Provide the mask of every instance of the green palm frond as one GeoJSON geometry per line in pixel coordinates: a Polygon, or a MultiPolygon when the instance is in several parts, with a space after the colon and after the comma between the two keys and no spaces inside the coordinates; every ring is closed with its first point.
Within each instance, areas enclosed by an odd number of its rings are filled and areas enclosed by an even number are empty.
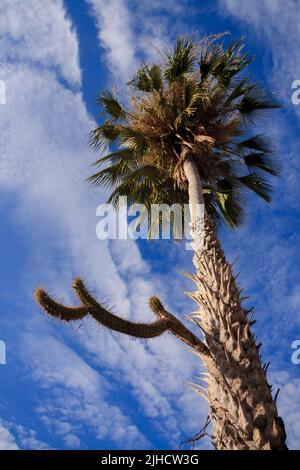
{"type": "Polygon", "coordinates": [[[194,66],[196,62],[195,45],[191,38],[187,38],[179,37],[173,49],[166,52],[167,60],[164,76],[169,83],[173,83],[177,79],[188,73],[193,71],[194,66]]]}
{"type": "Polygon", "coordinates": [[[245,165],[246,164],[250,171],[254,168],[254,169],[261,170],[273,176],[279,176],[280,172],[281,166],[278,160],[272,155],[267,153],[259,152],[253,152],[244,156],[245,165]]]}
{"type": "Polygon", "coordinates": [[[93,149],[97,151],[102,148],[106,148],[110,145],[116,142],[120,135],[120,130],[118,126],[111,121],[106,121],[104,124],[95,129],[90,132],[89,137],[89,144],[93,149]]]}
{"type": "Polygon", "coordinates": [[[130,149],[135,151],[137,154],[142,154],[146,151],[147,145],[147,143],[145,137],[142,132],[129,126],[125,127],[125,126],[120,129],[120,133],[122,142],[122,144],[126,146],[130,149]]]}
{"type": "Polygon", "coordinates": [[[135,76],[128,84],[138,90],[144,92],[150,92],[154,91],[160,92],[162,88],[163,84],[163,80],[160,67],[158,65],[154,65],[150,66],[146,64],[140,68],[137,72],[135,76]]]}
{"type": "Polygon", "coordinates": [[[119,183],[123,179],[125,175],[135,167],[136,167],[136,163],[134,161],[122,158],[112,165],[105,168],[99,171],[88,178],[88,181],[97,186],[109,187],[113,187],[119,183]]]}
{"type": "Polygon", "coordinates": [[[220,84],[225,87],[229,86],[233,77],[242,71],[253,60],[247,54],[243,54],[242,51],[243,47],[241,38],[232,42],[226,49],[222,44],[215,44],[215,41],[209,42],[207,48],[202,53],[199,61],[199,65],[202,81],[211,76],[219,80],[220,84]]]}
{"type": "Polygon", "coordinates": [[[265,117],[268,111],[280,108],[281,106],[277,100],[275,99],[273,95],[265,91],[259,83],[256,83],[243,97],[237,106],[238,111],[245,122],[255,123],[259,121],[260,119],[265,117]]]}
{"type": "Polygon", "coordinates": [[[91,165],[94,166],[100,166],[106,163],[110,162],[113,164],[117,163],[119,160],[124,159],[133,161],[135,160],[135,156],[134,151],[128,148],[124,148],[118,150],[114,152],[112,152],[96,161],[91,165]]]}
{"type": "Polygon", "coordinates": [[[155,181],[149,182],[149,181],[140,179],[136,181],[131,177],[127,177],[113,190],[107,202],[113,204],[114,207],[118,208],[120,196],[126,196],[127,198],[128,206],[131,206],[137,203],[143,205],[150,210],[151,204],[159,204],[159,188],[155,181]]]}
{"type": "Polygon", "coordinates": [[[272,202],[271,201],[272,188],[267,179],[253,171],[253,172],[248,175],[242,176],[238,178],[238,181],[243,185],[249,189],[268,202],[272,202]]]}
{"type": "Polygon", "coordinates": [[[234,185],[230,181],[223,180],[218,183],[216,191],[216,198],[218,206],[224,220],[229,228],[237,228],[245,222],[246,218],[246,213],[245,209],[246,201],[245,195],[243,190],[234,185]]]}
{"type": "Polygon", "coordinates": [[[272,154],[275,151],[274,146],[271,139],[265,135],[261,134],[259,134],[246,139],[237,143],[238,148],[243,149],[247,149],[254,150],[260,152],[272,154]]]}
{"type": "Polygon", "coordinates": [[[112,93],[108,91],[103,91],[100,96],[97,100],[98,105],[102,105],[105,111],[111,118],[116,119],[120,119],[120,118],[124,119],[126,115],[125,111],[116,98],[117,97],[114,97],[112,93]]]}
{"type": "Polygon", "coordinates": [[[181,91],[182,95],[182,103],[181,109],[177,109],[177,113],[178,113],[174,122],[174,126],[176,130],[182,123],[185,116],[190,117],[194,115],[197,110],[197,103],[201,97],[203,100],[203,89],[196,83],[192,80],[186,79],[182,81],[181,91]]]}
{"type": "Polygon", "coordinates": [[[205,187],[204,192],[204,196],[207,210],[210,215],[219,229],[226,226],[232,229],[237,228],[245,222],[246,218],[246,212],[245,207],[246,203],[245,192],[239,185],[226,180],[220,181],[215,189],[208,186],[205,187]]]}
{"type": "Polygon", "coordinates": [[[240,79],[242,80],[238,80],[232,81],[231,87],[228,87],[228,91],[229,93],[224,104],[229,105],[233,103],[234,101],[247,94],[253,89],[255,88],[255,85],[251,83],[249,79],[240,79]]]}

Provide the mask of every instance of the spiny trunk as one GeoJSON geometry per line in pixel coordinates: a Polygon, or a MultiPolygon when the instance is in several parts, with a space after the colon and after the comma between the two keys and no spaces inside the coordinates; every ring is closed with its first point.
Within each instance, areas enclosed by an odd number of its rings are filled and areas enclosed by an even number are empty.
{"type": "MultiPolygon", "coordinates": [[[[195,255],[193,260],[196,268],[196,275],[192,276],[197,286],[196,291],[189,294],[198,304],[200,308],[193,318],[202,330],[207,345],[217,368],[204,358],[208,371],[203,380],[207,385],[207,395],[213,427],[215,449],[224,450],[257,450],[286,449],[286,438],[283,421],[278,415],[276,403],[272,396],[265,369],[261,364],[259,348],[250,330],[251,321],[248,317],[250,312],[242,307],[242,299],[234,278],[231,265],[227,262],[216,235],[212,221],[206,215],[203,227],[195,227],[192,212],[192,232],[195,255]]],[[[184,170],[189,183],[189,194],[191,198],[201,187],[197,181],[198,172],[193,162],[189,161],[188,166],[184,164],[184,170]],[[196,180],[198,186],[193,186],[196,180]]],[[[202,197],[198,194],[194,199],[190,200],[190,204],[200,203],[202,197]]]]}

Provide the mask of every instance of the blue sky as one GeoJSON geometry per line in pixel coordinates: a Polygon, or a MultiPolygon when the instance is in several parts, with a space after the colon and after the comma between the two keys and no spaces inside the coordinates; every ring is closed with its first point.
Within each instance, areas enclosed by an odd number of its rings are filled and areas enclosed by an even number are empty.
{"type": "MultiPolygon", "coordinates": [[[[280,386],[279,409],[286,422],[290,447],[300,449],[300,366],[292,363],[292,341],[300,339],[299,180],[299,129],[300,107],[291,103],[292,81],[300,78],[300,62],[297,46],[300,41],[300,10],[294,0],[221,0],[217,1],[127,0],[2,0],[0,7],[0,28],[2,35],[0,78],[6,85],[6,104],[0,104],[0,215],[1,219],[0,246],[0,339],[6,342],[8,364],[0,366],[0,449],[76,449],[175,448],[201,428],[207,416],[206,403],[187,388],[186,382],[203,370],[200,361],[169,335],[147,343],[119,336],[98,328],[91,320],[78,325],[60,324],[44,315],[33,301],[33,290],[41,284],[69,302],[74,301],[70,288],[72,279],[79,274],[118,312],[136,320],[150,320],[147,298],[156,293],[178,317],[194,310],[193,304],[182,292],[193,287],[180,273],[193,270],[191,253],[169,242],[99,241],[96,236],[96,207],[108,197],[105,191],[92,189],[84,181],[96,156],[87,148],[87,134],[94,127],[97,113],[94,103],[99,88],[113,86],[122,96],[126,83],[141,60],[154,61],[160,49],[179,34],[196,32],[200,35],[229,31],[234,36],[243,35],[248,49],[257,58],[248,71],[280,96],[284,108],[259,131],[270,133],[277,142],[284,166],[283,176],[276,183],[273,203],[269,205],[254,198],[248,204],[249,214],[247,224],[237,232],[220,233],[229,260],[235,259],[241,282],[251,297],[249,305],[255,305],[256,332],[263,344],[263,359],[270,361],[269,376],[275,390],[280,386]]],[[[209,449],[210,441],[203,440],[199,447],[209,449]]]]}

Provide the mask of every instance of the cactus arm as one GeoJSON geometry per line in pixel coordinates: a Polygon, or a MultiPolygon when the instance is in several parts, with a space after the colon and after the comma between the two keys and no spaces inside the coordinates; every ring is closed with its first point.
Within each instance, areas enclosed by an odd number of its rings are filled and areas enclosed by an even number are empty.
{"type": "Polygon", "coordinates": [[[209,350],[206,345],[187,328],[184,325],[184,324],[171,314],[166,311],[160,300],[156,297],[151,297],[149,300],[149,305],[158,318],[163,318],[170,323],[169,330],[182,341],[191,347],[196,350],[203,356],[207,357],[211,357],[209,350]]]}
{"type": "Polygon", "coordinates": [[[83,281],[78,276],[73,282],[72,286],[75,291],[78,298],[81,302],[82,304],[89,305],[93,308],[99,306],[99,304],[91,294],[88,290],[83,281]]]}
{"type": "Polygon", "coordinates": [[[210,358],[210,352],[206,345],[189,330],[174,316],[165,310],[160,300],[156,297],[151,297],[149,301],[150,307],[158,319],[151,323],[136,323],[123,319],[104,308],[91,294],[86,287],[81,279],[76,278],[72,285],[81,303],[81,306],[75,307],[69,307],[59,303],[54,300],[42,289],[38,289],[35,293],[35,298],[42,308],[50,315],[65,321],[73,321],[81,319],[88,315],[92,316],[98,323],[110,329],[133,337],[149,339],[159,336],[165,332],[169,331],[198,352],[203,356],[210,358]]]}
{"type": "Polygon", "coordinates": [[[104,326],[112,330],[134,337],[148,339],[153,338],[159,336],[168,330],[169,328],[167,321],[163,320],[158,320],[154,322],[150,323],[134,323],[119,317],[109,312],[100,305],[93,308],[90,313],[93,318],[104,326]]]}
{"type": "Polygon", "coordinates": [[[95,300],[87,290],[83,283],[80,279],[75,279],[73,286],[83,305],[76,307],[69,307],[59,303],[54,300],[42,289],[37,289],[35,293],[35,297],[40,306],[50,315],[64,321],[75,321],[83,318],[89,314],[99,323],[112,330],[135,337],[148,339],[161,335],[169,329],[168,320],[162,318],[150,323],[136,323],[125,320],[115,315],[107,310],[95,300]]]}
{"type": "Polygon", "coordinates": [[[97,302],[88,290],[80,278],[76,278],[73,283],[73,287],[76,292],[78,297],[83,304],[89,306],[89,313],[97,322],[110,329],[130,336],[142,338],[152,338],[161,335],[169,329],[168,319],[164,318],[160,318],[156,321],[148,324],[146,323],[135,323],[124,319],[110,312],[97,302]]]}
{"type": "Polygon", "coordinates": [[[42,289],[38,288],[35,293],[35,298],[36,300],[46,313],[61,320],[66,321],[75,321],[84,318],[89,312],[88,306],[70,307],[66,306],[55,301],[42,289]]]}

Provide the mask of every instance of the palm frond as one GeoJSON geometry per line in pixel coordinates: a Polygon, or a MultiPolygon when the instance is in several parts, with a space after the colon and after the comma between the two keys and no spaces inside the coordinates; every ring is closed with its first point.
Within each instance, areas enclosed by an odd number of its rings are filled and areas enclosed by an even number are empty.
{"type": "Polygon", "coordinates": [[[245,94],[238,105],[237,104],[237,108],[242,118],[246,122],[255,123],[259,121],[260,119],[265,117],[266,113],[270,111],[275,109],[279,109],[281,106],[272,94],[267,92],[258,83],[251,89],[245,94]]]}
{"type": "Polygon", "coordinates": [[[246,204],[245,192],[237,185],[227,180],[220,181],[215,189],[208,186],[205,187],[204,192],[204,196],[205,198],[207,211],[214,221],[218,229],[226,226],[232,229],[237,228],[245,222],[246,218],[246,212],[245,208],[246,204]]]}
{"type": "Polygon", "coordinates": [[[261,134],[257,135],[255,135],[251,137],[237,143],[237,148],[240,149],[249,149],[269,154],[274,153],[275,149],[273,143],[271,139],[265,135],[261,134]]]}
{"type": "Polygon", "coordinates": [[[262,176],[261,176],[255,172],[253,172],[248,175],[238,177],[238,181],[244,186],[248,187],[247,188],[255,193],[268,202],[271,202],[271,198],[272,190],[271,186],[267,180],[262,176]]]}
{"type": "Polygon", "coordinates": [[[247,54],[243,54],[242,51],[243,47],[241,39],[233,41],[228,47],[224,49],[223,45],[208,41],[208,46],[202,53],[199,61],[199,65],[201,77],[204,81],[207,77],[212,76],[219,80],[220,84],[225,87],[229,87],[230,83],[234,76],[241,72],[253,60],[247,54]]]}
{"type": "Polygon", "coordinates": [[[136,163],[134,161],[122,158],[115,163],[101,170],[90,176],[87,180],[96,186],[113,187],[117,185],[132,169],[136,167],[136,163]]]}
{"type": "Polygon", "coordinates": [[[215,193],[216,193],[216,197],[217,203],[224,220],[229,228],[237,228],[245,222],[246,218],[246,212],[245,208],[246,204],[246,200],[244,191],[234,185],[229,181],[223,180],[218,183],[215,193]]]}
{"type": "Polygon", "coordinates": [[[181,86],[182,99],[181,108],[183,109],[177,109],[178,114],[175,119],[174,124],[176,130],[182,123],[185,116],[190,117],[197,111],[197,101],[201,98],[203,98],[202,94],[202,90],[199,88],[198,84],[191,80],[184,80],[181,86]]]}
{"type": "Polygon", "coordinates": [[[158,65],[154,65],[150,66],[146,64],[140,68],[137,72],[135,76],[128,84],[129,85],[140,91],[146,92],[150,92],[154,91],[160,92],[162,88],[163,84],[163,80],[160,67],[158,65]]]}
{"type": "Polygon", "coordinates": [[[123,108],[118,101],[113,95],[111,92],[106,90],[107,91],[103,91],[97,101],[98,104],[102,105],[105,111],[111,118],[116,119],[125,118],[126,114],[125,110],[123,108]]]}
{"type": "Polygon", "coordinates": [[[253,89],[255,88],[255,85],[251,84],[251,81],[248,79],[242,79],[240,80],[236,80],[232,82],[230,87],[228,87],[229,94],[225,101],[224,106],[229,105],[231,104],[236,100],[242,97],[247,94],[253,89]]]}
{"type": "Polygon", "coordinates": [[[179,37],[175,45],[173,50],[167,51],[167,61],[164,75],[170,84],[183,75],[193,71],[193,68],[196,61],[195,48],[195,44],[191,38],[187,38],[179,37]]]}
{"type": "Polygon", "coordinates": [[[272,175],[273,176],[279,176],[281,167],[278,160],[271,155],[267,153],[259,152],[253,152],[244,156],[245,163],[251,172],[252,168],[259,169],[272,175]]]}
{"type": "Polygon", "coordinates": [[[111,121],[107,121],[102,125],[95,129],[90,132],[89,137],[89,144],[94,150],[98,151],[102,147],[106,147],[111,144],[117,141],[120,136],[120,128],[115,124],[111,121]]]}
{"type": "Polygon", "coordinates": [[[120,130],[121,140],[122,144],[128,148],[135,151],[137,155],[138,154],[142,154],[146,151],[147,147],[147,142],[145,137],[142,132],[141,132],[133,127],[127,126],[123,126],[120,130]]]}
{"type": "MultiPolygon", "coordinates": [[[[147,202],[143,199],[143,194],[147,193],[147,197],[149,197],[149,191],[152,192],[159,191],[160,186],[163,182],[162,172],[154,166],[148,165],[144,165],[132,167],[130,162],[127,167],[120,167],[121,171],[125,170],[122,174],[122,179],[118,183],[108,201],[114,204],[116,203],[119,196],[127,195],[131,203],[135,202],[131,199],[132,193],[137,197],[136,202],[143,203],[147,202]],[[139,198],[137,196],[140,192],[139,198]]],[[[149,200],[153,201],[153,195],[149,200]]],[[[148,208],[148,201],[146,204],[148,208]]]]}
{"type": "Polygon", "coordinates": [[[110,162],[113,164],[117,162],[122,159],[125,159],[134,161],[136,158],[134,153],[131,149],[125,148],[118,150],[114,152],[112,152],[101,158],[93,163],[92,166],[100,166],[108,162],[110,162]]]}

